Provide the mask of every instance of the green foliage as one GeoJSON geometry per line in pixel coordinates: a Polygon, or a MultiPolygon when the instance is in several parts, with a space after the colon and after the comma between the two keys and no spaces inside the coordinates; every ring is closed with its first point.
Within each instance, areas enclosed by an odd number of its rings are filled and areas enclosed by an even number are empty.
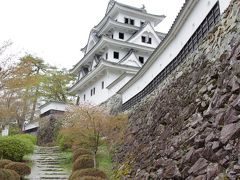
{"type": "Polygon", "coordinates": [[[84,155],[80,156],[77,160],[76,159],[73,165],[73,171],[84,169],[89,168],[93,168],[94,166],[94,161],[92,156],[88,155],[84,155]]]}
{"type": "Polygon", "coordinates": [[[65,151],[71,149],[74,142],[74,140],[76,137],[74,133],[65,133],[61,131],[60,131],[57,137],[57,143],[59,146],[61,150],[65,151]]]}
{"type": "Polygon", "coordinates": [[[25,145],[26,154],[30,154],[33,153],[34,149],[34,145],[36,144],[36,137],[32,135],[26,134],[20,134],[12,136],[13,137],[21,140],[25,145]]]}
{"type": "Polygon", "coordinates": [[[21,128],[20,130],[19,126],[15,126],[11,125],[9,128],[9,135],[14,135],[22,133],[21,132],[21,128]]]}
{"type": "Polygon", "coordinates": [[[3,168],[12,170],[16,171],[20,176],[25,176],[30,174],[31,172],[31,168],[29,167],[24,163],[17,162],[14,162],[10,163],[3,168]]]}
{"type": "Polygon", "coordinates": [[[7,169],[0,169],[0,179],[3,180],[20,180],[20,176],[13,170],[7,169]]]}
{"type": "Polygon", "coordinates": [[[90,179],[88,180],[92,179],[94,180],[95,179],[107,179],[107,178],[106,174],[102,171],[94,168],[89,168],[85,169],[79,170],[73,172],[69,179],[72,180],[82,179],[80,178],[86,179],[90,179]],[[86,177],[84,178],[82,177],[86,177]]]}
{"type": "Polygon", "coordinates": [[[0,162],[0,168],[4,168],[4,166],[12,162],[11,160],[5,159],[1,159],[0,162]]]}
{"type": "Polygon", "coordinates": [[[28,154],[33,152],[34,148],[34,146],[32,142],[28,139],[26,139],[14,136],[9,136],[5,137],[0,137],[0,158],[11,159],[9,160],[17,161],[21,161],[24,155],[28,154]]]}
{"type": "Polygon", "coordinates": [[[112,157],[109,151],[107,144],[104,144],[100,146],[98,151],[96,159],[97,159],[97,166],[98,168],[106,173],[108,177],[112,177],[112,157]]]}
{"type": "Polygon", "coordinates": [[[28,134],[20,134],[13,136],[21,139],[27,139],[31,141],[32,143],[32,144],[36,145],[37,141],[37,140],[36,136],[28,134]]]}
{"type": "Polygon", "coordinates": [[[68,92],[68,90],[67,88],[69,84],[74,78],[69,73],[66,69],[57,70],[56,68],[53,68],[48,70],[43,79],[44,83],[42,85],[41,94],[44,100],[51,101],[55,101],[66,102],[68,101],[68,97],[71,96],[68,92]]]}
{"type": "Polygon", "coordinates": [[[61,166],[69,172],[71,171],[72,167],[72,161],[73,155],[71,151],[63,151],[65,152],[61,152],[59,155],[59,158],[60,156],[63,160],[61,162],[61,166]]]}

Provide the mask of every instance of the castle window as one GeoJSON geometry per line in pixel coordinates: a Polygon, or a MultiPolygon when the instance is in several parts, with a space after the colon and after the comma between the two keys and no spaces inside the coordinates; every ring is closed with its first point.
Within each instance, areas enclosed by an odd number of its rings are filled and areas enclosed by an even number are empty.
{"type": "Polygon", "coordinates": [[[108,58],[108,53],[106,53],[106,56],[105,54],[106,57],[106,61],[108,58]]]}
{"type": "Polygon", "coordinates": [[[129,18],[124,18],[124,23],[127,24],[129,23],[129,18]]]}
{"type": "Polygon", "coordinates": [[[124,33],[119,32],[119,39],[124,39],[124,33]]]}
{"type": "Polygon", "coordinates": [[[96,87],[92,88],[90,92],[91,96],[95,95],[95,88],[96,87]]]}
{"type": "Polygon", "coordinates": [[[135,23],[134,19],[126,18],[124,18],[124,22],[125,24],[129,24],[134,25],[135,23]]]}
{"type": "Polygon", "coordinates": [[[140,21],[140,25],[143,26],[144,25],[144,21],[140,21]]]}
{"type": "Polygon", "coordinates": [[[86,95],[84,93],[84,102],[86,99],[86,95]]]}
{"type": "Polygon", "coordinates": [[[130,24],[133,25],[134,25],[134,20],[132,19],[130,19],[130,24]]]}
{"type": "Polygon", "coordinates": [[[151,44],[152,42],[152,40],[150,36],[148,39],[148,44],[151,44]]]}
{"type": "Polygon", "coordinates": [[[144,57],[140,56],[139,55],[139,60],[142,65],[144,62],[144,57]]]}
{"type": "Polygon", "coordinates": [[[151,37],[141,36],[141,41],[144,43],[152,44],[152,38],[151,37]]]}
{"type": "Polygon", "coordinates": [[[113,53],[114,59],[119,59],[119,52],[115,52],[115,50],[113,53]]]}
{"type": "Polygon", "coordinates": [[[102,89],[104,89],[104,81],[102,81],[102,89]]]}

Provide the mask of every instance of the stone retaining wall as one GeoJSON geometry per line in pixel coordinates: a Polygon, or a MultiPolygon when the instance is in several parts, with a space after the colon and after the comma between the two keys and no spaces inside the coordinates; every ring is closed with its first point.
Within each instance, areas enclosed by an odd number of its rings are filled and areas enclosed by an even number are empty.
{"type": "Polygon", "coordinates": [[[119,164],[119,171],[127,167],[129,173],[124,177],[127,179],[185,179],[189,180],[194,179],[236,179],[240,177],[240,65],[240,2],[237,0],[233,0],[218,24],[209,34],[204,40],[197,50],[187,57],[187,60],[183,63],[152,93],[131,110],[129,123],[124,142],[119,148],[115,157],[115,161],[119,164]]]}

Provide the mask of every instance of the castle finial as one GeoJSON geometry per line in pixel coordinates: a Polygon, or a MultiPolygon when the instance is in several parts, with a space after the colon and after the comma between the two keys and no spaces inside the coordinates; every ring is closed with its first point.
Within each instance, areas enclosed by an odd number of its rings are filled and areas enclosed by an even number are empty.
{"type": "Polygon", "coordinates": [[[143,4],[142,3],[142,8],[140,9],[145,9],[145,5],[143,4]]]}
{"type": "Polygon", "coordinates": [[[116,1],[114,0],[110,0],[109,3],[110,4],[112,4],[116,1]]]}

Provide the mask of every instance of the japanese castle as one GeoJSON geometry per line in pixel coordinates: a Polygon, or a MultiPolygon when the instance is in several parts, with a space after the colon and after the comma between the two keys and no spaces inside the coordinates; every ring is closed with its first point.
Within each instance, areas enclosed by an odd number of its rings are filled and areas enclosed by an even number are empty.
{"type": "Polygon", "coordinates": [[[78,95],[80,99],[80,103],[90,103],[94,105],[98,105],[106,101],[117,93],[141,68],[148,60],[149,57],[163,39],[165,35],[164,33],[157,32],[153,29],[166,17],[163,15],[154,15],[147,12],[144,5],[140,8],[134,7],[117,2],[113,0],[111,0],[108,4],[105,16],[103,18],[90,32],[87,45],[80,50],[84,53],[84,57],[71,69],[71,73],[78,77],[77,82],[70,88],[69,92],[78,95]]]}

